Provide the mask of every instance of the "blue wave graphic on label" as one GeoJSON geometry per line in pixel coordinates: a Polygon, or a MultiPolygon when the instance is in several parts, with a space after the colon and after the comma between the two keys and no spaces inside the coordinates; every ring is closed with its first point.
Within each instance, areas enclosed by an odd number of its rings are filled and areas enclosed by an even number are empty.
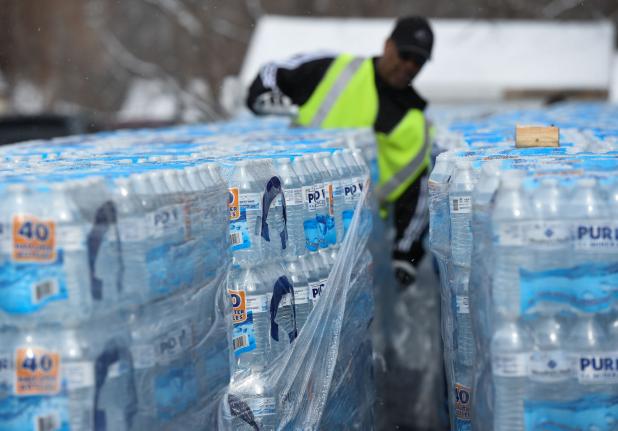
{"type": "Polygon", "coordinates": [[[250,248],[251,244],[247,222],[246,209],[242,207],[239,212],[239,216],[236,220],[230,221],[230,239],[231,247],[233,251],[250,248]]]}
{"type": "Polygon", "coordinates": [[[5,263],[0,270],[0,309],[10,314],[25,314],[34,313],[42,309],[49,303],[68,299],[68,292],[65,272],[63,266],[63,250],[58,250],[56,260],[52,263],[5,263]]]}
{"type": "Polygon", "coordinates": [[[246,320],[234,324],[233,333],[233,347],[235,356],[238,357],[244,353],[250,352],[256,348],[256,340],[253,319],[253,312],[249,309],[246,313],[246,320]]]}
{"type": "Polygon", "coordinates": [[[599,313],[610,309],[618,298],[618,264],[609,264],[592,263],[569,268],[564,268],[537,272],[520,269],[520,306],[522,314],[533,312],[543,303],[561,304],[565,307],[588,313],[599,313]]]}
{"type": "Polygon", "coordinates": [[[577,431],[581,430],[614,431],[618,428],[618,395],[594,394],[570,401],[539,401],[529,400],[525,401],[524,411],[525,431],[577,431]]]}
{"type": "Polygon", "coordinates": [[[12,396],[5,399],[0,403],[0,421],[3,431],[44,430],[65,431],[71,431],[69,420],[68,395],[64,394],[59,396],[35,397],[20,397],[12,396]]]}
{"type": "MultiPolygon", "coordinates": [[[[316,219],[319,237],[319,244],[320,248],[327,248],[330,242],[329,239],[329,230],[330,216],[325,215],[321,214],[316,215],[316,219]]],[[[334,228],[334,222],[332,227],[334,228]]]]}
{"type": "Polygon", "coordinates": [[[308,251],[317,251],[320,243],[319,238],[319,232],[318,221],[314,218],[305,220],[303,223],[305,236],[305,245],[308,251]]]}

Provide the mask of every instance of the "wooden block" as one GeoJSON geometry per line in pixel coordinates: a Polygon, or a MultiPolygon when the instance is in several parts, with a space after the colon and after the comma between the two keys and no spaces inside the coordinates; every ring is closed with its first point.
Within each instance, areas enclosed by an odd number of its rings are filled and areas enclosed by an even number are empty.
{"type": "Polygon", "coordinates": [[[548,147],[559,147],[559,128],[552,126],[525,126],[517,125],[515,134],[516,140],[516,148],[548,147]]]}

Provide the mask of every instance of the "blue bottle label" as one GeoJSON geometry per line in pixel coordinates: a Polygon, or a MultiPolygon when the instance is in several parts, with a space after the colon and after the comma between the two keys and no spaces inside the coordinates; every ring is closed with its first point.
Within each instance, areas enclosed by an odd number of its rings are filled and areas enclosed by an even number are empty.
{"type": "Polygon", "coordinates": [[[258,193],[250,193],[240,194],[237,187],[229,188],[228,195],[228,203],[230,226],[230,240],[232,251],[246,249],[252,246],[250,233],[247,216],[247,210],[261,212],[261,195],[258,193]]]}
{"type": "Polygon", "coordinates": [[[65,272],[63,267],[64,259],[64,254],[62,250],[58,250],[55,254],[54,261],[45,264],[33,263],[6,263],[0,270],[0,309],[10,314],[25,314],[36,313],[50,303],[69,299],[65,272]]]}
{"type": "Polygon", "coordinates": [[[237,357],[256,348],[256,343],[253,320],[253,310],[248,309],[246,292],[242,290],[228,290],[232,303],[232,311],[233,333],[232,339],[234,354],[237,357]]]}
{"type": "MultiPolygon", "coordinates": [[[[94,364],[90,362],[62,362],[59,353],[34,347],[20,347],[12,354],[0,354],[0,412],[1,430],[14,431],[31,430],[35,431],[48,430],[71,430],[70,419],[70,406],[69,391],[94,387],[94,364]]],[[[81,398],[80,401],[90,402],[81,398]]]]}
{"type": "Polygon", "coordinates": [[[241,209],[238,219],[230,222],[230,243],[233,251],[239,250],[246,249],[251,246],[251,241],[248,229],[245,209],[241,209]]]}
{"type": "Polygon", "coordinates": [[[0,418],[2,418],[2,430],[5,431],[71,431],[69,416],[69,402],[67,393],[63,393],[55,396],[39,397],[23,397],[11,396],[0,401],[0,418]]]}
{"type": "Polygon", "coordinates": [[[529,431],[548,430],[581,430],[612,431],[618,429],[618,396],[600,393],[569,401],[546,401],[526,400],[524,406],[524,416],[525,430],[529,431]]]}
{"type": "Polygon", "coordinates": [[[457,431],[471,431],[470,411],[471,391],[469,387],[459,384],[455,384],[455,427],[457,431]]]}
{"type": "Polygon", "coordinates": [[[327,248],[329,243],[327,238],[328,230],[328,216],[319,213],[316,217],[316,223],[318,231],[318,242],[320,248],[327,248]]]}
{"type": "Polygon", "coordinates": [[[319,236],[319,229],[318,222],[316,218],[312,218],[304,220],[303,224],[305,236],[305,245],[308,251],[317,251],[320,243],[319,236]]]}

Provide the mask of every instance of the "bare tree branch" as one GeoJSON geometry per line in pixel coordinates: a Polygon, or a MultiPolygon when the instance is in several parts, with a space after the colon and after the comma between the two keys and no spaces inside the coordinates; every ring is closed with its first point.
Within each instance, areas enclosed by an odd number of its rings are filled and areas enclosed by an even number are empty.
{"type": "Polygon", "coordinates": [[[198,96],[183,89],[176,79],[156,64],[147,62],[139,58],[131,52],[112,34],[107,30],[102,22],[100,10],[91,9],[87,15],[89,24],[99,35],[104,45],[111,57],[120,65],[128,70],[135,75],[152,79],[159,79],[166,83],[174,92],[180,102],[185,104],[190,103],[205,113],[206,117],[210,119],[217,119],[221,117],[213,107],[213,103],[207,100],[203,100],[198,96]]]}

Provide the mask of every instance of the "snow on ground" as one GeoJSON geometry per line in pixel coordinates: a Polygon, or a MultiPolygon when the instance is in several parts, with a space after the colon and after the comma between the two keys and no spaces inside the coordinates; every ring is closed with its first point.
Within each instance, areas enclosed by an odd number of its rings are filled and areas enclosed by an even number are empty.
{"type": "Polygon", "coordinates": [[[12,90],[10,96],[10,105],[12,110],[21,114],[34,114],[39,113],[45,109],[45,97],[40,88],[30,81],[20,79],[12,90]]]}
{"type": "Polygon", "coordinates": [[[177,113],[178,107],[177,94],[163,81],[155,79],[146,79],[138,78],[132,80],[124,102],[118,114],[118,119],[122,121],[140,120],[145,121],[168,120],[174,118],[177,113]]]}

